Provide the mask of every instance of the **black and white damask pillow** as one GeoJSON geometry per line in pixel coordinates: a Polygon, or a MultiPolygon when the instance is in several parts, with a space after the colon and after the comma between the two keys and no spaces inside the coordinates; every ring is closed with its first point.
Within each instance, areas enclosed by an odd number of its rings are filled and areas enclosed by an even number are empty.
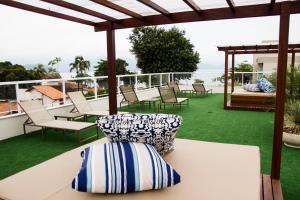
{"type": "Polygon", "coordinates": [[[163,155],[170,151],[174,149],[174,141],[176,133],[182,122],[182,117],[176,115],[168,114],[121,114],[119,115],[113,115],[109,116],[101,117],[97,120],[97,124],[109,140],[111,142],[137,142],[146,143],[154,146],[161,155],[163,155]]]}

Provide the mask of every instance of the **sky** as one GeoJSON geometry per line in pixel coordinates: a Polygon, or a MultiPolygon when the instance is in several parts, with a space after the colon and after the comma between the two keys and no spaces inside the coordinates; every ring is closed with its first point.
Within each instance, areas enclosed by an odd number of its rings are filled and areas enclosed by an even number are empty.
{"type": "MultiPolygon", "coordinates": [[[[57,66],[60,72],[69,72],[69,64],[73,61],[75,56],[81,55],[86,59],[91,61],[92,67],[101,59],[106,59],[106,32],[94,32],[93,27],[80,24],[12,8],[6,6],[0,5],[0,61],[10,61],[15,64],[30,66],[40,63],[46,65],[52,59],[56,57],[62,57],[62,62],[57,66]]],[[[161,26],[167,29],[174,26],[186,31],[186,36],[191,42],[195,46],[195,50],[200,53],[201,61],[199,65],[199,69],[223,69],[224,63],[224,53],[217,50],[217,46],[228,45],[236,45],[259,44],[264,40],[278,40],[279,21],[279,17],[264,17],[260,18],[255,18],[199,22],[161,26]]],[[[130,51],[131,45],[128,39],[131,29],[116,30],[116,56],[126,60],[129,64],[129,69],[136,72],[136,60],[134,56],[130,51]]],[[[300,42],[300,15],[292,15],[290,23],[290,35],[289,39],[290,43],[300,42]]],[[[236,57],[237,63],[247,61],[252,64],[252,56],[240,56],[236,57]]]]}

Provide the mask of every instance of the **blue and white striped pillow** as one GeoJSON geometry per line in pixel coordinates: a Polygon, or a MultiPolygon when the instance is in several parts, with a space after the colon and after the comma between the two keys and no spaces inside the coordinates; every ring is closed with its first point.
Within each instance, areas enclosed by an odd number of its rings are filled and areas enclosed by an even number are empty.
{"type": "Polygon", "coordinates": [[[262,92],[269,93],[271,93],[275,91],[275,87],[266,79],[264,78],[259,79],[257,80],[257,84],[259,88],[262,92]]]}
{"type": "Polygon", "coordinates": [[[78,174],[74,179],[72,183],[72,188],[78,191],[93,193],[126,193],[139,191],[160,189],[172,186],[180,182],[180,176],[169,164],[165,162],[152,145],[141,143],[116,142],[114,143],[97,144],[87,148],[82,152],[83,162],[80,170],[78,174]]]}

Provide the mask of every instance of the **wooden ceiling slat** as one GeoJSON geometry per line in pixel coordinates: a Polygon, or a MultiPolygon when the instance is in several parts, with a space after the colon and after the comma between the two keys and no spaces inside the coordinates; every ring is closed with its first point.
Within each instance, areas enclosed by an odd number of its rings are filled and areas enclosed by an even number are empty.
{"type": "Polygon", "coordinates": [[[200,14],[201,14],[202,11],[200,7],[192,0],[183,0],[186,4],[196,12],[200,14]]]}
{"type": "Polygon", "coordinates": [[[157,4],[153,2],[150,0],[136,0],[139,2],[147,6],[160,13],[166,16],[168,16],[171,14],[168,11],[157,4]]]}
{"type": "Polygon", "coordinates": [[[109,21],[117,21],[117,19],[106,15],[86,8],[75,4],[60,0],[40,0],[44,2],[45,2],[58,6],[66,8],[79,12],[96,17],[109,21]]]}
{"type": "Polygon", "coordinates": [[[130,10],[128,10],[128,9],[118,5],[106,0],[89,0],[97,4],[100,4],[101,5],[117,11],[132,17],[138,19],[144,18],[143,17],[143,16],[137,13],[130,10]]]}
{"type": "Polygon", "coordinates": [[[93,26],[95,26],[95,23],[91,21],[83,19],[68,15],[56,12],[41,8],[33,6],[19,2],[11,0],[0,0],[0,4],[16,8],[28,11],[45,15],[62,19],[66,20],[83,24],[93,26]]]}
{"type": "MultiPolygon", "coordinates": [[[[209,9],[203,10],[202,14],[200,15],[193,11],[186,11],[182,12],[172,13],[172,19],[168,18],[162,15],[157,15],[147,16],[143,17],[143,20],[139,20],[131,18],[129,19],[123,19],[114,24],[114,29],[121,29],[139,27],[144,26],[161,25],[179,23],[184,23],[204,21],[221,20],[231,19],[250,18],[255,17],[276,16],[281,14],[281,8],[282,4],[290,4],[290,14],[300,13],[300,1],[286,1],[284,2],[276,3],[273,9],[270,9],[270,3],[264,4],[252,5],[240,6],[236,6],[235,13],[231,12],[230,7],[209,9]]],[[[96,24],[95,31],[105,31],[108,25],[108,22],[101,22],[96,24]]]]}
{"type": "Polygon", "coordinates": [[[234,0],[226,0],[226,1],[232,12],[235,12],[235,5],[233,1],[234,0]]]}

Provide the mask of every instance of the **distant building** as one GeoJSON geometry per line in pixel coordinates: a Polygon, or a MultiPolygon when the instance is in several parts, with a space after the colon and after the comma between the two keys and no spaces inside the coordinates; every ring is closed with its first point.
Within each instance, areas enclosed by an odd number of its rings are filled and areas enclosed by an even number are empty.
{"type": "MultiPolygon", "coordinates": [[[[263,71],[275,71],[277,70],[278,54],[254,54],[253,57],[253,65],[254,71],[260,72],[263,71]]],[[[298,52],[295,57],[295,67],[300,66],[300,55],[298,52]]],[[[262,41],[262,44],[278,44],[278,41],[276,40],[269,40],[265,41],[262,41]]],[[[289,53],[288,62],[288,66],[290,66],[291,62],[292,55],[290,54],[289,53]]]]}
{"type": "Polygon", "coordinates": [[[25,92],[29,92],[33,100],[34,99],[38,99],[42,101],[42,103],[48,107],[60,105],[63,103],[63,93],[55,88],[55,87],[48,85],[40,85],[36,86],[33,86],[25,92]]]}

